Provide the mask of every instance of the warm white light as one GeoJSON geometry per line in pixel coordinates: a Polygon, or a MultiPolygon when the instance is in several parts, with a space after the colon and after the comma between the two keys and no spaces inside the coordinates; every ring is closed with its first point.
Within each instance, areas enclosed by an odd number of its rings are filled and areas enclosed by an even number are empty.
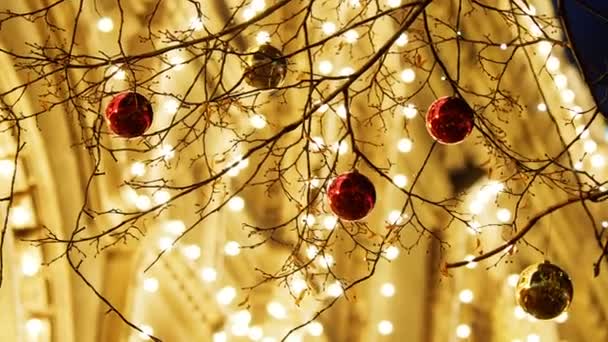
{"type": "Polygon", "coordinates": [[[558,58],[554,56],[550,56],[547,60],[546,65],[547,70],[551,72],[554,72],[558,70],[560,66],[560,62],[558,58]]]}
{"type": "Polygon", "coordinates": [[[355,8],[360,6],[360,0],[349,0],[349,4],[350,6],[355,8]]]}
{"type": "Polygon", "coordinates": [[[592,167],[596,168],[600,168],[604,167],[605,163],[605,159],[603,155],[599,154],[593,154],[591,157],[591,163],[592,167]]]}
{"type": "Polygon", "coordinates": [[[143,211],[148,210],[151,206],[151,202],[150,198],[146,195],[138,195],[135,201],[135,205],[139,210],[143,211]]]}
{"type": "Polygon", "coordinates": [[[233,256],[235,256],[239,254],[240,252],[240,245],[238,242],[234,241],[229,241],[225,244],[224,249],[224,251],[226,255],[233,256]]]}
{"type": "Polygon", "coordinates": [[[536,36],[534,37],[539,37],[543,35],[543,32],[539,26],[535,23],[531,23],[530,26],[530,31],[531,35],[536,36]]]}
{"type": "Polygon", "coordinates": [[[467,227],[470,234],[475,235],[480,233],[480,228],[481,224],[477,221],[470,221],[467,227]]]}
{"type": "Polygon", "coordinates": [[[140,328],[142,332],[139,335],[140,338],[144,340],[150,340],[150,336],[154,334],[153,329],[151,326],[147,325],[142,325],[140,328]]]}
{"type": "Polygon", "coordinates": [[[359,35],[356,30],[352,29],[350,30],[349,30],[344,33],[344,37],[346,42],[352,44],[356,42],[358,40],[359,36],[359,35]]]}
{"type": "Polygon", "coordinates": [[[155,204],[158,205],[164,204],[168,202],[170,199],[170,195],[168,191],[163,190],[159,190],[153,194],[153,199],[155,204]]]}
{"type": "Polygon", "coordinates": [[[253,327],[249,328],[248,337],[253,341],[258,341],[261,339],[262,339],[264,333],[262,328],[259,326],[251,326],[253,327]]]}
{"type": "Polygon", "coordinates": [[[539,103],[537,106],[537,110],[541,112],[545,112],[547,111],[547,107],[545,103],[539,103]]]}
{"type": "Polygon", "coordinates": [[[416,76],[414,70],[410,68],[407,68],[402,71],[400,75],[402,80],[406,83],[412,83],[415,79],[416,76]]]}
{"type": "Polygon", "coordinates": [[[484,203],[478,200],[475,200],[469,204],[469,210],[472,214],[476,215],[481,213],[484,207],[484,203]]]}
{"type": "Polygon", "coordinates": [[[267,123],[265,118],[264,115],[260,114],[255,114],[251,116],[249,120],[251,125],[255,128],[257,129],[261,129],[265,127],[267,123]]]}
{"type": "Polygon", "coordinates": [[[393,183],[400,188],[404,188],[407,184],[407,178],[405,175],[401,174],[398,174],[393,177],[393,183]]]}
{"type": "Polygon", "coordinates": [[[511,213],[509,209],[505,208],[501,208],[497,210],[496,216],[499,221],[503,223],[509,222],[511,218],[511,213]]]}
{"type": "Polygon", "coordinates": [[[311,141],[312,140],[310,145],[309,148],[312,152],[318,152],[322,150],[325,146],[325,143],[323,138],[319,136],[318,136],[311,137],[311,141]]]}
{"type": "Polygon", "coordinates": [[[235,211],[236,212],[241,211],[244,207],[245,204],[243,199],[239,196],[233,196],[228,202],[228,206],[231,211],[235,211]]]}
{"type": "Polygon", "coordinates": [[[341,155],[343,155],[348,152],[349,146],[347,141],[343,140],[344,141],[337,142],[332,145],[332,149],[335,151],[336,151],[341,155]]]}
{"type": "Polygon", "coordinates": [[[163,108],[166,113],[171,115],[176,114],[179,108],[180,104],[177,100],[170,98],[172,99],[167,99],[163,104],[163,108]]]}
{"type": "Polygon", "coordinates": [[[573,165],[575,170],[581,170],[583,167],[583,163],[580,161],[578,161],[573,164],[575,165],[573,165]]]}
{"type": "Polygon", "coordinates": [[[260,45],[262,45],[270,42],[271,41],[270,34],[266,31],[260,31],[256,36],[256,42],[260,45]]]}
{"type": "Polygon", "coordinates": [[[541,41],[538,45],[538,51],[543,55],[547,55],[551,52],[552,48],[552,44],[548,41],[541,41]]]}
{"type": "Polygon", "coordinates": [[[40,319],[34,318],[30,319],[29,318],[25,324],[25,325],[28,335],[33,336],[31,337],[36,337],[40,335],[43,329],[43,323],[40,319]]]}
{"type": "Polygon", "coordinates": [[[252,9],[253,8],[248,7],[243,10],[243,14],[242,15],[244,20],[247,21],[251,20],[254,16],[255,17],[256,12],[252,9]]]}
{"type": "Polygon", "coordinates": [[[471,333],[471,329],[469,325],[465,324],[461,324],[457,326],[456,331],[456,336],[459,338],[464,339],[469,337],[471,333]]]}
{"type": "Polygon", "coordinates": [[[540,336],[536,334],[529,334],[526,339],[526,342],[540,342],[541,340],[540,336]]]}
{"type": "Polygon", "coordinates": [[[557,323],[565,323],[568,319],[568,313],[564,311],[558,316],[554,319],[557,323]]]}
{"type": "Polygon", "coordinates": [[[317,108],[317,112],[322,113],[326,112],[329,109],[329,105],[325,103],[321,105],[317,108]]]}
{"type": "Polygon", "coordinates": [[[180,56],[173,56],[169,59],[169,63],[173,66],[175,70],[182,70],[184,67],[184,58],[180,56]]]}
{"type": "Polygon", "coordinates": [[[389,282],[383,283],[380,288],[380,292],[382,296],[387,297],[393,297],[395,293],[396,292],[395,287],[392,283],[389,282]]]}
{"type": "Polygon", "coordinates": [[[189,27],[191,30],[198,31],[202,30],[204,28],[204,24],[202,18],[197,17],[193,17],[190,19],[190,23],[189,27]]]}
{"type": "Polygon", "coordinates": [[[416,108],[413,104],[409,104],[403,107],[402,108],[402,113],[406,118],[410,119],[414,118],[418,114],[418,110],[416,108]]]}
{"type": "Polygon", "coordinates": [[[227,305],[231,303],[234,299],[236,296],[236,290],[232,287],[228,286],[219,290],[217,294],[216,295],[216,299],[219,304],[223,305],[227,305]]]}
{"type": "Polygon", "coordinates": [[[15,165],[13,161],[4,159],[0,161],[0,175],[7,178],[12,177],[13,174],[15,169],[15,165]]]}
{"type": "Polygon", "coordinates": [[[354,74],[355,70],[351,67],[345,67],[341,69],[339,73],[340,76],[349,76],[353,74],[354,74]]]}
{"type": "Polygon", "coordinates": [[[175,235],[180,235],[185,231],[186,227],[183,221],[179,220],[169,220],[164,223],[164,229],[169,233],[175,235]]]}
{"type": "Polygon", "coordinates": [[[402,47],[406,45],[409,41],[408,35],[406,33],[402,33],[398,38],[395,43],[399,46],[402,47]]]}
{"type": "Polygon", "coordinates": [[[183,248],[183,253],[185,257],[191,260],[196,260],[200,257],[201,253],[200,247],[196,245],[188,245],[183,248]]]}
{"type": "Polygon", "coordinates": [[[303,279],[299,278],[295,278],[291,283],[291,290],[297,295],[298,295],[308,287],[306,281],[303,279]]]}
{"type": "Polygon", "coordinates": [[[333,69],[333,65],[330,61],[324,60],[319,62],[319,72],[322,74],[326,75],[330,73],[333,69]]]}
{"type": "Polygon", "coordinates": [[[281,320],[287,318],[287,312],[285,308],[281,303],[274,301],[271,302],[267,304],[267,311],[273,318],[281,320]]]}
{"type": "Polygon", "coordinates": [[[384,256],[389,260],[393,260],[397,258],[399,254],[399,250],[397,247],[393,246],[389,246],[384,252],[384,256]]]}
{"type": "Polygon", "coordinates": [[[397,146],[398,150],[403,153],[407,153],[411,151],[413,146],[413,141],[408,138],[403,138],[399,140],[397,146]]]}
{"type": "Polygon", "coordinates": [[[395,8],[400,6],[401,4],[401,0],[386,0],[387,5],[390,7],[395,8]]]}
{"type": "Polygon", "coordinates": [[[382,335],[390,335],[393,331],[393,325],[390,321],[386,320],[383,320],[379,322],[377,326],[378,332],[382,335]]]}
{"type": "Polygon", "coordinates": [[[165,160],[169,160],[173,158],[175,154],[175,152],[172,145],[167,144],[163,144],[165,145],[162,145],[160,150],[161,154],[165,160]]]}
{"type": "Polygon", "coordinates": [[[322,335],[324,330],[323,325],[315,320],[308,325],[308,333],[312,336],[313,336],[317,337],[322,335]]]}
{"type": "Polygon", "coordinates": [[[226,333],[222,331],[223,332],[218,332],[213,334],[213,342],[226,342],[227,340],[227,335],[226,333]]]}
{"type": "Polygon", "coordinates": [[[314,215],[312,214],[307,214],[303,219],[302,221],[308,226],[311,226],[315,224],[316,223],[316,219],[314,215]]]}
{"type": "Polygon", "coordinates": [[[344,104],[340,104],[337,108],[336,110],[336,114],[341,118],[344,119],[346,119],[347,115],[347,110],[344,104]]]}
{"type": "Polygon", "coordinates": [[[572,103],[574,100],[576,95],[575,94],[571,89],[563,89],[560,94],[563,102],[568,103],[572,103]]]}
{"type": "Polygon", "coordinates": [[[584,151],[588,153],[592,153],[596,151],[597,147],[597,143],[594,142],[596,141],[590,140],[586,140],[584,143],[584,151]]]}
{"type": "Polygon", "coordinates": [[[503,43],[500,45],[500,49],[502,50],[506,50],[507,48],[507,44],[503,43]]]}
{"type": "Polygon", "coordinates": [[[32,223],[33,216],[29,208],[22,206],[17,206],[10,209],[10,214],[9,216],[11,224],[16,227],[24,227],[32,223]]]}
{"type": "Polygon", "coordinates": [[[568,81],[567,77],[563,74],[559,74],[555,76],[554,79],[555,84],[558,89],[562,89],[566,87],[568,83],[568,81]]]}
{"type": "Polygon", "coordinates": [[[511,287],[516,287],[519,280],[519,275],[517,274],[510,274],[507,278],[507,284],[511,287]]]}
{"type": "Polygon", "coordinates": [[[159,283],[157,279],[152,277],[150,277],[143,280],[143,288],[146,292],[153,293],[157,291],[159,287],[159,283]]]}
{"type": "Polygon", "coordinates": [[[41,261],[38,255],[32,251],[25,251],[21,258],[21,269],[22,273],[26,276],[33,276],[37,274],[40,268],[40,263],[41,261]]]}
{"type": "Polygon", "coordinates": [[[601,224],[601,226],[606,229],[607,227],[608,229],[608,221],[604,220],[606,221],[602,221],[601,224]]]}
{"type": "Polygon", "coordinates": [[[205,267],[201,269],[201,273],[200,273],[202,280],[208,283],[214,282],[217,278],[217,271],[212,267],[205,267]]]}
{"type": "Polygon", "coordinates": [[[319,264],[324,268],[328,268],[334,264],[334,260],[333,256],[329,254],[325,254],[322,258],[318,259],[319,264]]]}
{"type": "Polygon", "coordinates": [[[343,294],[343,290],[341,285],[340,283],[336,281],[328,286],[327,289],[327,294],[332,297],[338,297],[342,295],[343,294]]]}
{"type": "Polygon", "coordinates": [[[265,0],[252,0],[251,4],[250,5],[252,9],[258,12],[264,10],[266,6],[265,0]]]}
{"type": "Polygon", "coordinates": [[[519,305],[514,308],[514,316],[518,319],[520,320],[525,318],[527,314],[526,313],[521,306],[520,307],[519,305]]]}
{"type": "Polygon", "coordinates": [[[230,329],[231,334],[234,336],[239,337],[243,337],[248,335],[249,330],[249,326],[247,325],[237,324],[233,324],[230,329]]]}
{"type": "Polygon", "coordinates": [[[314,259],[318,253],[318,249],[316,246],[312,245],[308,247],[306,253],[309,259],[314,259]]]}
{"type": "Polygon", "coordinates": [[[332,230],[334,229],[336,225],[338,220],[336,216],[331,215],[327,215],[323,220],[323,224],[324,228],[328,230],[332,230]]]}
{"type": "Polygon", "coordinates": [[[170,250],[173,246],[173,239],[169,237],[160,237],[159,240],[158,245],[161,250],[170,250]]]}
{"type": "Polygon", "coordinates": [[[337,29],[335,24],[334,23],[330,21],[327,21],[323,23],[322,28],[323,32],[327,35],[331,35],[335,33],[337,29]]]}
{"type": "Polygon", "coordinates": [[[459,300],[463,303],[470,303],[473,301],[474,297],[473,291],[469,289],[463,289],[459,294],[459,300]]]}
{"type": "Polygon", "coordinates": [[[466,265],[466,267],[470,269],[474,269],[477,265],[477,262],[474,262],[473,259],[476,258],[472,255],[467,255],[464,259],[464,260],[469,261],[466,265]]]}
{"type": "Polygon", "coordinates": [[[98,30],[105,33],[110,32],[113,30],[114,26],[112,19],[108,17],[103,17],[98,20],[97,25],[98,30]]]}
{"type": "Polygon", "coordinates": [[[231,319],[235,324],[239,325],[243,325],[248,326],[251,321],[251,313],[247,310],[241,310],[231,315],[231,319]]]}
{"type": "Polygon", "coordinates": [[[393,211],[389,212],[387,219],[388,223],[393,225],[402,224],[403,217],[400,210],[391,210],[393,211]]]}

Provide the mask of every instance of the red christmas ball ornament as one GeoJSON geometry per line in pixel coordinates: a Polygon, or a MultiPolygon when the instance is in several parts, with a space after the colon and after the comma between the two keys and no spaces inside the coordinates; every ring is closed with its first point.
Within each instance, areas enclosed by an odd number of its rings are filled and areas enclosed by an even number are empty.
{"type": "Polygon", "coordinates": [[[427,111],[426,120],[427,129],[430,135],[437,141],[443,144],[456,144],[462,142],[472,131],[474,124],[474,113],[471,107],[463,100],[457,97],[441,97],[433,102],[427,111]]]}
{"type": "Polygon", "coordinates": [[[327,193],[329,205],[334,214],[343,220],[354,221],[362,219],[369,214],[375,205],[376,197],[375,188],[372,182],[365,176],[356,171],[352,171],[340,175],[333,180],[328,189],[327,193]]]}
{"type": "Polygon", "coordinates": [[[117,95],[112,99],[106,108],[105,114],[110,130],[119,136],[129,138],[143,135],[152,123],[153,117],[153,111],[150,102],[142,95],[135,92],[125,92],[117,95]]]}

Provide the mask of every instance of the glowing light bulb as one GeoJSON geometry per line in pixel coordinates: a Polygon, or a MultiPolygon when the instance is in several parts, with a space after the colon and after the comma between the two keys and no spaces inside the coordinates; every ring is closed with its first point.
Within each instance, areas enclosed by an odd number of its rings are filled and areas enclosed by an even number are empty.
{"type": "Polygon", "coordinates": [[[400,188],[404,188],[407,184],[407,180],[408,181],[406,176],[402,174],[398,174],[393,177],[393,182],[396,186],[400,188]]]}
{"type": "Polygon", "coordinates": [[[180,104],[177,100],[173,99],[167,99],[163,104],[163,108],[165,112],[165,113],[173,115],[174,114],[176,114],[179,108],[180,104]]]}
{"type": "Polygon", "coordinates": [[[568,103],[572,103],[574,100],[576,95],[575,94],[571,89],[563,89],[560,94],[563,102],[568,103]]]}
{"type": "Polygon", "coordinates": [[[146,170],[145,164],[141,162],[136,162],[131,165],[131,174],[134,176],[142,176],[145,174],[146,170]]]}
{"type": "Polygon", "coordinates": [[[217,302],[221,305],[228,305],[235,299],[236,295],[236,290],[232,287],[228,286],[221,289],[217,292],[216,297],[217,302]]]}
{"type": "Polygon", "coordinates": [[[272,301],[267,304],[267,311],[270,315],[276,319],[282,320],[286,318],[287,318],[287,312],[284,306],[280,303],[276,301],[272,301]]]}
{"type": "Polygon", "coordinates": [[[567,77],[563,74],[559,74],[555,76],[554,79],[555,84],[558,89],[562,89],[566,87],[568,83],[568,81],[567,77]]]}
{"type": "Polygon", "coordinates": [[[341,69],[339,73],[340,76],[349,76],[353,74],[354,74],[355,70],[351,67],[345,67],[341,69]]]}
{"type": "Polygon", "coordinates": [[[209,283],[216,281],[217,277],[217,271],[212,267],[205,267],[201,269],[200,274],[203,281],[209,283]]]}
{"type": "Polygon", "coordinates": [[[314,259],[318,253],[318,249],[316,246],[312,245],[307,248],[306,253],[309,259],[314,259]]]}
{"type": "Polygon", "coordinates": [[[580,161],[578,161],[573,164],[575,165],[573,165],[575,170],[581,170],[583,167],[583,163],[580,161]]]}
{"type": "Polygon", "coordinates": [[[22,206],[15,206],[10,209],[9,219],[12,225],[16,227],[21,228],[33,223],[33,217],[31,212],[28,207],[22,206]]]}
{"type": "Polygon", "coordinates": [[[222,331],[223,332],[218,332],[214,333],[212,339],[213,337],[213,342],[227,342],[227,335],[226,333],[222,331]]]}
{"type": "Polygon", "coordinates": [[[169,233],[175,235],[181,235],[186,229],[186,227],[183,221],[179,220],[169,220],[164,223],[164,229],[169,233]]]}
{"type": "Polygon", "coordinates": [[[335,24],[334,23],[330,21],[325,21],[322,26],[322,30],[324,33],[325,34],[329,36],[335,33],[337,29],[335,24]]]}
{"type": "Polygon", "coordinates": [[[139,333],[139,337],[144,340],[150,340],[150,336],[153,335],[154,332],[152,327],[148,325],[142,325],[140,328],[142,332],[139,333]]]}
{"type": "Polygon", "coordinates": [[[163,144],[165,145],[162,145],[160,150],[161,154],[165,160],[169,160],[173,158],[175,154],[175,152],[172,145],[167,144],[163,144]]]}
{"type": "Polygon", "coordinates": [[[468,262],[466,265],[467,268],[472,269],[476,268],[477,264],[478,263],[473,261],[474,258],[476,258],[472,255],[467,255],[464,259],[465,261],[469,261],[468,262]]]}
{"type": "Polygon", "coordinates": [[[260,31],[256,36],[256,42],[260,45],[262,45],[270,42],[271,41],[270,34],[266,31],[260,31]]]}
{"type": "Polygon", "coordinates": [[[469,289],[463,289],[459,294],[459,300],[463,303],[470,303],[473,301],[474,297],[473,291],[469,289]]]}
{"type": "Polygon", "coordinates": [[[510,287],[514,288],[516,287],[519,280],[519,275],[517,274],[510,274],[507,278],[507,283],[510,287]]]}
{"type": "Polygon", "coordinates": [[[480,233],[480,228],[481,224],[477,221],[470,221],[467,227],[468,228],[468,232],[472,235],[475,235],[480,233]]]}
{"type": "Polygon", "coordinates": [[[153,194],[153,199],[155,204],[159,205],[167,203],[170,199],[170,193],[164,190],[159,190],[153,194]]]}
{"type": "Polygon", "coordinates": [[[402,33],[398,38],[395,43],[398,46],[402,47],[406,45],[409,41],[408,35],[406,33],[402,33]]]}
{"type": "Polygon", "coordinates": [[[153,293],[157,291],[159,287],[159,283],[157,279],[152,277],[150,277],[143,280],[143,288],[146,292],[153,293]]]}
{"type": "Polygon", "coordinates": [[[228,202],[228,206],[231,211],[235,211],[236,212],[241,211],[244,207],[245,204],[243,199],[239,196],[233,196],[228,202]]]}
{"type": "Polygon", "coordinates": [[[514,309],[514,315],[516,319],[520,320],[525,318],[527,314],[526,313],[521,306],[516,306],[514,309]]]}
{"type": "Polygon", "coordinates": [[[22,254],[21,260],[21,269],[22,273],[26,276],[33,276],[37,274],[40,268],[40,264],[41,260],[37,253],[35,253],[32,251],[27,251],[22,254]]]}
{"type": "Polygon", "coordinates": [[[482,201],[476,200],[469,204],[469,210],[472,214],[476,215],[481,213],[482,212],[484,207],[484,203],[482,201]]]}
{"type": "Polygon", "coordinates": [[[251,20],[255,15],[256,14],[255,10],[249,7],[248,7],[243,10],[243,14],[242,15],[244,20],[247,21],[251,20]]]}
{"type": "Polygon", "coordinates": [[[309,226],[315,225],[314,224],[316,223],[316,219],[314,215],[310,214],[308,214],[303,218],[302,222],[309,226]]]}
{"type": "Polygon", "coordinates": [[[601,226],[606,229],[608,229],[608,221],[604,220],[606,221],[602,221],[601,224],[601,226]]]}
{"type": "Polygon", "coordinates": [[[511,213],[509,209],[505,208],[501,208],[497,211],[496,215],[497,219],[501,222],[505,223],[510,221],[511,217],[511,213]]]}
{"type": "Polygon", "coordinates": [[[113,21],[111,18],[107,17],[103,17],[98,20],[97,25],[98,30],[102,32],[107,33],[112,31],[114,27],[113,21]]]}
{"type": "Polygon", "coordinates": [[[410,68],[407,68],[402,71],[400,75],[403,82],[408,83],[412,83],[415,79],[416,76],[414,70],[410,68]]]}
{"type": "Polygon", "coordinates": [[[308,333],[312,336],[318,337],[322,335],[324,330],[323,325],[320,323],[316,321],[312,321],[308,326],[308,333]]]}
{"type": "Polygon", "coordinates": [[[548,71],[553,72],[557,71],[558,70],[560,66],[560,62],[558,58],[554,56],[550,56],[547,60],[546,63],[546,67],[548,71]]]}
{"type": "Polygon", "coordinates": [[[229,241],[225,244],[224,249],[224,251],[226,255],[233,256],[240,254],[240,245],[238,242],[234,241],[229,241]]]}
{"type": "Polygon", "coordinates": [[[325,143],[323,138],[318,136],[316,136],[311,138],[311,143],[309,146],[310,150],[313,152],[318,152],[325,148],[325,143]]]}
{"type": "Polygon", "coordinates": [[[333,69],[333,65],[330,61],[324,60],[323,60],[319,62],[319,72],[322,74],[326,75],[330,73],[333,69]]]}
{"type": "Polygon", "coordinates": [[[4,159],[0,161],[0,175],[6,178],[12,177],[13,174],[15,169],[15,165],[13,161],[4,159]]]}
{"type": "Polygon", "coordinates": [[[261,129],[265,127],[266,127],[267,124],[265,116],[261,114],[254,114],[249,119],[251,126],[257,129],[261,129]]]}
{"type": "Polygon", "coordinates": [[[201,31],[204,27],[204,23],[202,18],[196,17],[192,17],[190,20],[189,29],[195,31],[201,31]]]}
{"type": "Polygon", "coordinates": [[[568,319],[568,313],[564,311],[558,316],[554,319],[556,322],[561,324],[566,322],[568,319]]]}
{"type": "Polygon", "coordinates": [[[402,107],[402,113],[406,118],[410,119],[414,118],[418,114],[418,110],[416,108],[413,104],[409,104],[406,106],[402,107]]]}
{"type": "Polygon", "coordinates": [[[329,108],[329,105],[327,104],[322,104],[322,105],[318,107],[317,112],[322,113],[326,112],[329,108]]]}
{"type": "Polygon", "coordinates": [[[387,219],[388,223],[393,225],[402,224],[403,222],[403,217],[400,210],[394,210],[390,212],[389,213],[387,219]]]}
{"type": "Polygon", "coordinates": [[[461,324],[457,326],[456,331],[456,335],[458,338],[465,339],[469,337],[471,333],[471,329],[469,325],[465,324],[461,324]]]}
{"type": "Polygon", "coordinates": [[[201,253],[200,247],[196,245],[188,245],[184,247],[182,251],[185,257],[191,260],[196,260],[200,257],[201,253]]]}
{"type": "Polygon", "coordinates": [[[184,58],[180,56],[173,56],[169,59],[169,63],[174,67],[174,69],[178,71],[183,69],[185,65],[184,64],[184,58]]]}
{"type": "Polygon", "coordinates": [[[394,8],[399,7],[401,4],[401,0],[386,0],[386,2],[389,7],[394,8]]]}
{"type": "Polygon", "coordinates": [[[389,260],[393,260],[397,258],[399,254],[399,250],[397,247],[393,246],[389,246],[383,253],[385,257],[389,260]]]}
{"type": "Polygon", "coordinates": [[[336,225],[338,220],[337,217],[336,217],[332,215],[327,215],[323,220],[323,224],[324,228],[328,230],[332,230],[334,229],[336,225]]]}
{"type": "Polygon", "coordinates": [[[336,113],[340,118],[345,119],[347,118],[347,110],[344,104],[341,104],[337,107],[336,112],[336,113]]]}
{"type": "Polygon", "coordinates": [[[383,320],[378,323],[377,328],[379,334],[384,335],[384,336],[392,334],[393,330],[393,323],[387,320],[383,320]]]}
{"type": "Polygon", "coordinates": [[[529,334],[526,339],[527,342],[540,342],[541,340],[540,336],[536,334],[529,334]]]}
{"type": "Polygon", "coordinates": [[[597,168],[601,168],[605,166],[605,159],[603,155],[597,154],[593,154],[591,157],[591,163],[592,167],[597,168]]]}
{"type": "Polygon", "coordinates": [[[352,29],[347,31],[344,34],[344,38],[347,43],[352,44],[356,42],[359,38],[359,35],[356,30],[352,29]]]}
{"type": "Polygon", "coordinates": [[[249,328],[248,336],[250,340],[254,341],[258,341],[261,340],[264,334],[263,329],[259,326],[253,326],[249,328]]]}
{"type": "Polygon", "coordinates": [[[547,55],[551,53],[552,48],[552,44],[548,41],[542,41],[538,44],[537,48],[539,53],[540,53],[543,55],[547,55]]]}
{"type": "Polygon", "coordinates": [[[537,110],[541,112],[545,112],[547,111],[547,107],[545,103],[539,103],[537,106],[537,110]]]}
{"type": "Polygon", "coordinates": [[[297,295],[301,294],[300,293],[308,288],[306,281],[300,278],[295,278],[291,283],[291,290],[297,295]]]}
{"type": "Polygon", "coordinates": [[[322,258],[318,259],[318,262],[321,266],[322,267],[326,269],[330,267],[334,264],[334,260],[333,256],[329,255],[330,254],[325,254],[322,258]]]}
{"type": "Polygon", "coordinates": [[[596,141],[590,140],[586,140],[584,143],[584,151],[588,153],[592,153],[596,151],[597,147],[597,143],[594,142],[596,141]]]}
{"type": "Polygon", "coordinates": [[[33,337],[37,337],[41,334],[44,327],[42,320],[36,318],[32,318],[27,320],[25,324],[26,330],[29,336],[33,337]]]}
{"type": "Polygon", "coordinates": [[[172,249],[174,240],[172,238],[168,237],[161,237],[160,239],[159,237],[158,245],[161,250],[168,250],[172,249]]]}
{"type": "Polygon", "coordinates": [[[385,297],[392,297],[395,295],[396,289],[395,291],[395,287],[392,283],[388,282],[381,285],[380,290],[381,295],[385,297]]]}
{"type": "Polygon", "coordinates": [[[252,9],[256,11],[257,12],[262,11],[265,9],[266,5],[265,0],[253,0],[250,5],[252,9]]]}
{"type": "Polygon", "coordinates": [[[336,281],[328,286],[326,292],[327,290],[327,294],[331,297],[338,297],[342,295],[343,294],[343,290],[341,285],[340,283],[336,281]]]}
{"type": "Polygon", "coordinates": [[[150,198],[146,195],[138,195],[135,202],[135,206],[141,211],[143,211],[148,210],[151,206],[151,202],[150,198]]]}
{"type": "Polygon", "coordinates": [[[503,43],[500,45],[500,49],[502,50],[506,50],[507,48],[507,44],[503,43]]]}
{"type": "Polygon", "coordinates": [[[397,146],[398,150],[403,153],[407,153],[411,151],[413,146],[413,141],[408,138],[403,138],[398,141],[397,146]]]}

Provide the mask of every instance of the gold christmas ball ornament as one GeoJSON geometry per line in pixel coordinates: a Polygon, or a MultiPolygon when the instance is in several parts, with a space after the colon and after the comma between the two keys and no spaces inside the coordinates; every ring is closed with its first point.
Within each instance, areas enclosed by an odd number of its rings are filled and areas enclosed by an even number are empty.
{"type": "Polygon", "coordinates": [[[269,44],[263,44],[250,53],[247,57],[244,73],[245,80],[247,84],[258,89],[264,89],[277,87],[285,78],[287,71],[287,61],[281,52],[281,51],[269,44]]]}
{"type": "Polygon", "coordinates": [[[545,320],[555,318],[567,309],[571,302],[573,297],[573,284],[568,274],[557,266],[547,261],[532,265],[526,268],[520,275],[516,291],[516,296],[518,304],[522,307],[524,311],[538,319],[545,320]]]}

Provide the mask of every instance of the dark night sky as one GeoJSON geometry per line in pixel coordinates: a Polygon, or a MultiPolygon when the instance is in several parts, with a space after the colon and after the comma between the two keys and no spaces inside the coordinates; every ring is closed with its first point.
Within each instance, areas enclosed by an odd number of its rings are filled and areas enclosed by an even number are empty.
{"type": "MultiPolygon", "coordinates": [[[[580,62],[584,67],[589,84],[601,110],[604,114],[608,114],[608,78],[605,77],[602,82],[594,82],[602,75],[608,72],[608,0],[562,0],[565,7],[572,37],[575,43],[580,62]],[[589,8],[594,10],[585,9],[585,5],[589,8]]],[[[557,0],[553,1],[557,4],[557,0]]]]}

